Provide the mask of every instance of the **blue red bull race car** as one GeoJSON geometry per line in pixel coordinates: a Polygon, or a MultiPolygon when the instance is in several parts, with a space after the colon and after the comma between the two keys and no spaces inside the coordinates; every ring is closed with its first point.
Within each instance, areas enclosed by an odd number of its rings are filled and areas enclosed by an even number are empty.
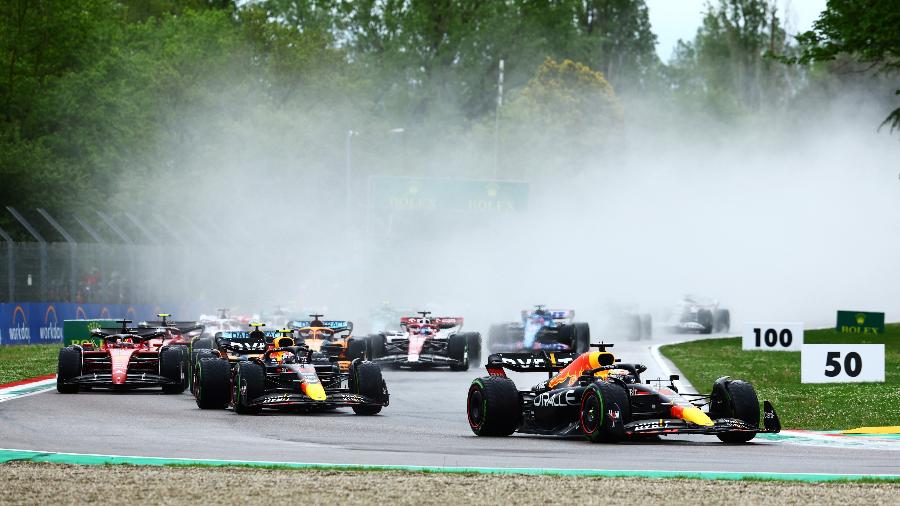
{"type": "Polygon", "coordinates": [[[760,404],[754,387],[748,382],[722,377],[715,381],[710,395],[680,393],[674,383],[677,375],[665,380],[642,381],[640,376],[647,368],[640,364],[621,363],[606,349],[613,345],[601,343],[594,345],[599,350],[582,353],[537,351],[529,353],[502,353],[490,355],[486,367],[489,375],[473,381],[468,392],[467,414],[470,427],[477,436],[508,436],[515,432],[560,436],[582,436],[592,442],[606,442],[681,434],[713,434],[725,443],[742,443],[753,439],[757,433],[776,433],[780,431],[778,416],[768,400],[763,405],[763,428],[759,427],[760,404]],[[549,378],[521,392],[505,373],[506,369],[521,372],[545,372],[549,378]]]}

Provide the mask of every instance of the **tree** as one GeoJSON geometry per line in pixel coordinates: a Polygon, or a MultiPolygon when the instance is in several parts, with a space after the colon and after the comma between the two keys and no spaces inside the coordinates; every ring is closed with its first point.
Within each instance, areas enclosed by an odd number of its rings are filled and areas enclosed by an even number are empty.
{"type": "Polygon", "coordinates": [[[651,29],[648,10],[644,0],[582,0],[575,3],[576,17],[580,34],[587,53],[585,61],[594,68],[603,72],[605,76],[613,82],[630,81],[640,83],[648,77],[648,73],[658,65],[659,61],[655,48],[656,36],[651,29]]]}
{"type": "Polygon", "coordinates": [[[795,92],[795,77],[790,70],[778,65],[771,55],[789,53],[791,49],[774,1],[770,0],[719,0],[717,5],[708,4],[701,26],[692,42],[679,41],[671,65],[670,73],[677,88],[684,93],[694,95],[705,95],[712,108],[724,116],[731,116],[740,111],[752,111],[780,106],[795,92]]]}
{"type": "Polygon", "coordinates": [[[66,126],[57,115],[53,93],[70,75],[91,64],[116,35],[119,7],[113,0],[86,0],[78,2],[63,0],[13,0],[0,3],[0,61],[4,70],[0,79],[0,181],[0,200],[8,205],[28,206],[50,202],[73,203],[77,194],[90,195],[90,185],[80,170],[80,164],[67,162],[77,159],[83,159],[99,146],[85,146],[56,135],[66,126]]]}
{"type": "Polygon", "coordinates": [[[567,60],[558,62],[548,58],[538,69],[532,80],[513,97],[503,114],[506,157],[513,159],[512,167],[532,167],[543,172],[549,169],[552,173],[563,169],[582,168],[588,163],[598,161],[619,140],[623,125],[623,109],[612,87],[602,73],[580,63],[567,60]],[[541,166],[533,166],[538,159],[541,166]]]}
{"type": "MultiPolygon", "coordinates": [[[[785,58],[786,61],[804,63],[833,61],[840,56],[847,54],[883,73],[892,73],[900,69],[900,10],[896,2],[884,0],[829,0],[826,9],[814,23],[813,29],[797,36],[797,40],[803,51],[797,58],[785,58]]],[[[889,124],[892,131],[900,128],[900,106],[889,113],[882,125],[889,124]]],[[[900,88],[895,93],[900,97],[900,88]]]]}

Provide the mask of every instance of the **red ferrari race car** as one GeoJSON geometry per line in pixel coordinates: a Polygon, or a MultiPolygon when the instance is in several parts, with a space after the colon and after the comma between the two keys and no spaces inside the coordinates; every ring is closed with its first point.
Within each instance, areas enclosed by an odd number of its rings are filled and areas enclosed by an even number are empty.
{"type": "Polygon", "coordinates": [[[369,337],[369,351],[372,361],[381,364],[388,364],[398,367],[410,367],[449,366],[451,370],[463,371],[468,369],[470,362],[476,362],[480,359],[481,345],[481,335],[476,332],[461,332],[463,317],[432,317],[430,312],[420,311],[418,316],[401,318],[401,331],[396,333],[379,333],[369,337]]]}
{"type": "Polygon", "coordinates": [[[163,393],[181,393],[186,387],[185,356],[187,352],[185,345],[172,337],[181,335],[166,327],[142,328],[127,327],[131,320],[121,320],[122,326],[118,328],[102,328],[93,330],[92,335],[102,340],[100,347],[96,348],[91,344],[73,345],[60,349],[58,358],[57,389],[59,393],[77,393],[79,389],[104,388],[122,390],[151,387],[162,387],[163,393]]]}
{"type": "Polygon", "coordinates": [[[157,349],[165,345],[170,346],[180,345],[185,347],[185,352],[190,345],[193,339],[197,338],[203,334],[205,326],[193,321],[178,321],[170,320],[172,314],[164,313],[157,314],[160,320],[153,321],[146,321],[138,323],[138,328],[145,329],[150,329],[165,330],[165,334],[157,338],[151,339],[147,344],[149,347],[157,349]]]}

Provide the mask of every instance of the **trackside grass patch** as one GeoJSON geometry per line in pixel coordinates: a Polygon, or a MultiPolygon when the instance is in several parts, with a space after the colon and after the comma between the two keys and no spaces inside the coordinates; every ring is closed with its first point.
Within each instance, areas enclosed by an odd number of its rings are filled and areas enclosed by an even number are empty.
{"type": "Polygon", "coordinates": [[[715,378],[725,375],[752,382],[760,398],[772,401],[785,428],[820,430],[836,430],[867,426],[900,425],[900,324],[888,324],[883,336],[873,337],[866,335],[842,334],[832,329],[806,330],[804,342],[808,344],[885,344],[885,383],[800,384],[800,352],[779,352],[745,351],[741,349],[741,338],[712,339],[662,346],[659,351],[675,364],[687,380],[702,393],[709,393],[715,378]]]}
{"type": "Polygon", "coordinates": [[[26,345],[0,346],[0,384],[3,384],[44,375],[55,373],[60,344],[48,344],[44,345],[26,345]]]}

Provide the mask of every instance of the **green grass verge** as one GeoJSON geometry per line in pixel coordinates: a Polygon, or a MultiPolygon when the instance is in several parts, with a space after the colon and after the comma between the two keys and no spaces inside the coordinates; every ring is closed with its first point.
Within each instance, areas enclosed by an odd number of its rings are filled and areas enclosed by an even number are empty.
{"type": "Polygon", "coordinates": [[[26,345],[0,346],[0,384],[7,383],[49,374],[55,373],[56,369],[59,350],[62,345],[56,344],[48,344],[46,345],[26,345]]]}
{"type": "Polygon", "coordinates": [[[837,333],[834,329],[806,330],[803,342],[810,344],[842,343],[847,344],[885,344],[885,383],[825,384],[800,384],[800,352],[777,352],[745,351],[741,350],[741,338],[712,339],[662,346],[659,350],[676,365],[686,379],[701,393],[708,393],[715,379],[725,375],[752,382],[760,398],[772,401],[784,427],[818,430],[837,430],[866,426],[900,425],[900,324],[888,324],[884,335],[877,337],[837,333]]]}

